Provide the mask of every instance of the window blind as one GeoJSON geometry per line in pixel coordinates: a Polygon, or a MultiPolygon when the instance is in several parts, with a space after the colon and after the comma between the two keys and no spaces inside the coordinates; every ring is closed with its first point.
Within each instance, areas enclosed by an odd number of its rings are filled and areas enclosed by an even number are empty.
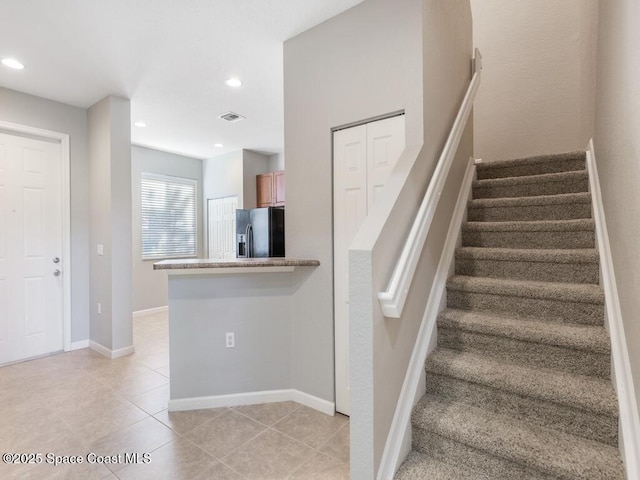
{"type": "Polygon", "coordinates": [[[195,180],[191,179],[159,175],[147,173],[141,173],[141,209],[142,259],[153,259],[197,256],[197,185],[195,180]]]}

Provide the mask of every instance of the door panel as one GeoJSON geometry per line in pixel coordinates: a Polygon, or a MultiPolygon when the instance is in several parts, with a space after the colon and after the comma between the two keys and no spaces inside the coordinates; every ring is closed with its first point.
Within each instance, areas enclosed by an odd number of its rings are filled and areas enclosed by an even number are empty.
{"type": "Polygon", "coordinates": [[[45,207],[44,202],[44,193],[42,189],[28,188],[23,189],[23,211],[24,209],[23,237],[24,259],[44,258],[44,211],[45,207]]]}
{"type": "Polygon", "coordinates": [[[256,176],[257,200],[257,208],[266,207],[272,205],[274,201],[273,182],[273,173],[269,173],[267,174],[263,174],[256,176]]]}
{"type": "Polygon", "coordinates": [[[32,343],[35,337],[44,335],[46,331],[45,313],[42,307],[44,302],[42,300],[44,297],[43,278],[26,278],[24,281],[24,305],[25,319],[24,323],[25,327],[24,332],[25,337],[29,338],[32,343]]]}
{"type": "Polygon", "coordinates": [[[277,206],[284,206],[286,198],[285,191],[285,171],[280,171],[278,172],[274,172],[275,204],[277,206]]]}
{"type": "Polygon", "coordinates": [[[62,257],[62,162],[61,147],[59,143],[5,134],[0,134],[1,153],[0,160],[0,256],[0,311],[6,322],[3,328],[4,342],[0,342],[0,364],[61,350],[63,346],[63,271],[57,276],[53,274],[63,263],[55,264],[52,259],[62,257]]]}
{"type": "Polygon", "coordinates": [[[367,128],[368,146],[367,144],[368,178],[369,188],[368,193],[369,207],[374,204],[375,200],[379,197],[387,180],[405,147],[404,120],[404,115],[402,115],[378,121],[367,124],[367,128]]]}

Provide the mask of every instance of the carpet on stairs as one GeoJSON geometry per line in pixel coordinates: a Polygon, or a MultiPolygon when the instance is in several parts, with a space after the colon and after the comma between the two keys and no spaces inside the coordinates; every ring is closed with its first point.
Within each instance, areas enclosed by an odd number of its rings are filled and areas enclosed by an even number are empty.
{"type": "Polygon", "coordinates": [[[412,411],[413,450],[395,475],[398,480],[426,478],[447,479],[623,480],[625,476],[618,448],[618,413],[616,396],[610,379],[610,341],[604,326],[604,293],[599,284],[599,264],[584,151],[479,164],[462,230],[462,246],[455,252],[455,275],[447,281],[447,308],[437,316],[437,347],[426,360],[427,392],[412,411]]]}

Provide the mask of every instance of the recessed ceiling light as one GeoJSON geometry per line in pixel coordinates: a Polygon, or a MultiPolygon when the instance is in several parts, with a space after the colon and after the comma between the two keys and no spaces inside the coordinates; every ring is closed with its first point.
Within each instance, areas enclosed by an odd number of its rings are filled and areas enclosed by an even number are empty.
{"type": "Polygon", "coordinates": [[[230,78],[225,82],[227,86],[232,87],[239,87],[243,84],[242,83],[238,78],[232,77],[234,78],[230,78]]]}
{"type": "Polygon", "coordinates": [[[14,59],[10,58],[3,58],[1,63],[10,68],[19,70],[24,69],[24,65],[20,62],[14,59]]]}
{"type": "Polygon", "coordinates": [[[136,121],[135,123],[134,121],[134,126],[141,128],[143,128],[147,126],[147,124],[145,122],[141,121],[136,121]]]}
{"type": "Polygon", "coordinates": [[[213,145],[217,148],[223,148],[223,144],[219,143],[217,143],[213,145]]]}

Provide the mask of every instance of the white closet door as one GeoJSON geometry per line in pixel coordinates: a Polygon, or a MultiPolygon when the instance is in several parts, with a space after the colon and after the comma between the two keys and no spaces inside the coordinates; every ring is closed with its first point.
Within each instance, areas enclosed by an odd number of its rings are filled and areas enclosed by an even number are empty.
{"type": "Polygon", "coordinates": [[[367,188],[366,125],[334,132],[334,290],[335,330],[335,364],[336,386],[341,385],[336,390],[336,403],[338,411],[348,414],[350,397],[349,386],[349,323],[348,286],[349,282],[348,267],[348,248],[367,213],[367,188]]]}
{"type": "Polygon", "coordinates": [[[375,200],[379,195],[387,179],[404,148],[404,116],[399,116],[334,132],[333,138],[334,146],[334,292],[336,411],[348,415],[350,411],[349,350],[349,290],[348,253],[349,247],[375,200]]]}
{"type": "Polygon", "coordinates": [[[237,196],[214,199],[208,199],[207,203],[208,213],[208,254],[209,258],[217,258],[222,259],[235,257],[236,211],[238,204],[237,196]]]}
{"type": "Polygon", "coordinates": [[[0,133],[0,364],[58,351],[63,349],[63,286],[61,266],[62,246],[62,190],[61,185],[62,157],[60,144],[56,143],[0,133]]]}
{"type": "Polygon", "coordinates": [[[223,238],[222,242],[223,258],[234,258],[236,254],[236,211],[238,207],[238,196],[234,196],[223,198],[223,206],[222,210],[223,222],[223,238]]]}

